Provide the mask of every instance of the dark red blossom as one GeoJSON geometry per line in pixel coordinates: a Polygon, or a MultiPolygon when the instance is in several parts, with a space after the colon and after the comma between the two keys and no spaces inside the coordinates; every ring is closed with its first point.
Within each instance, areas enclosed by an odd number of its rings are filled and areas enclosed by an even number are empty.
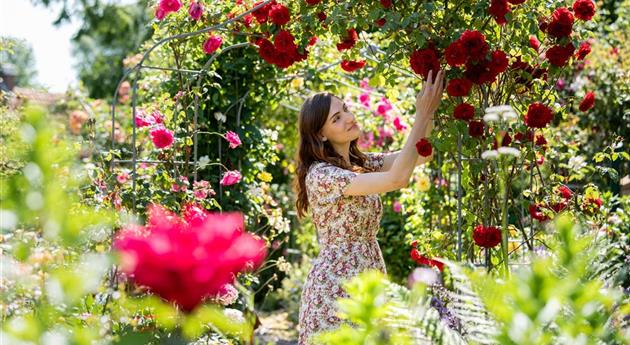
{"type": "Polygon", "coordinates": [[[465,121],[469,121],[473,119],[474,118],[475,110],[473,106],[467,103],[462,103],[455,107],[453,114],[453,118],[465,121]]]}
{"type": "Polygon", "coordinates": [[[485,39],[485,36],[478,31],[466,30],[462,34],[459,40],[463,46],[464,50],[471,60],[478,60],[484,58],[489,49],[489,46],[485,39]]]}
{"type": "Polygon", "coordinates": [[[358,40],[358,35],[355,29],[347,29],[347,34],[340,43],[337,44],[337,49],[340,51],[351,49],[355,45],[358,40]]]}
{"type": "Polygon", "coordinates": [[[481,225],[477,225],[473,231],[473,239],[476,245],[485,248],[492,248],[497,246],[501,241],[501,231],[496,227],[491,226],[487,227],[481,225]]]}
{"type": "Polygon", "coordinates": [[[460,78],[458,79],[453,79],[448,82],[447,87],[447,94],[452,97],[462,97],[468,95],[472,86],[472,82],[465,78],[460,78]]]}
{"type": "Polygon", "coordinates": [[[583,99],[580,103],[579,108],[579,110],[585,112],[589,110],[594,106],[595,100],[595,93],[592,91],[588,91],[590,92],[587,92],[583,99]]]}
{"type": "Polygon", "coordinates": [[[566,65],[568,61],[573,54],[575,50],[575,48],[571,42],[569,42],[564,46],[556,45],[548,49],[545,55],[549,62],[553,65],[558,67],[562,67],[566,65]]]}
{"type": "Polygon", "coordinates": [[[529,105],[527,113],[525,117],[525,122],[527,126],[534,128],[542,128],[546,127],[548,123],[550,123],[553,118],[553,113],[551,109],[545,105],[538,102],[536,102],[529,105]]]}
{"type": "Polygon", "coordinates": [[[285,24],[290,21],[290,14],[289,9],[285,6],[281,4],[275,4],[270,7],[269,13],[269,17],[271,22],[276,25],[280,26],[285,24]]]}
{"type": "Polygon", "coordinates": [[[411,54],[410,59],[410,64],[413,71],[417,74],[422,76],[424,80],[427,80],[429,71],[433,71],[432,72],[433,79],[437,73],[440,69],[439,57],[439,53],[433,47],[429,47],[420,50],[416,50],[411,54]]]}
{"type": "Polygon", "coordinates": [[[488,13],[493,16],[498,25],[503,25],[507,23],[506,14],[510,12],[510,8],[508,4],[507,0],[491,0],[490,5],[488,9],[488,13]]]}
{"type": "Polygon", "coordinates": [[[591,20],[595,13],[595,3],[591,0],[576,0],[573,5],[573,10],[577,18],[586,21],[591,20]]]}
{"type": "Polygon", "coordinates": [[[467,57],[466,50],[465,52],[464,47],[460,41],[456,40],[449,45],[446,49],[444,54],[447,62],[450,66],[459,66],[465,64],[467,57]]]}
{"type": "Polygon", "coordinates": [[[530,34],[529,40],[530,48],[531,46],[534,50],[538,51],[540,47],[540,42],[535,36],[531,35],[530,34]]]}
{"type": "Polygon", "coordinates": [[[413,248],[410,252],[410,256],[418,265],[422,265],[431,267],[435,267],[442,271],[444,266],[442,262],[435,260],[429,258],[420,254],[416,248],[413,248]]]}
{"type": "Polygon", "coordinates": [[[432,146],[430,142],[425,138],[421,138],[421,139],[417,141],[415,145],[417,153],[421,156],[426,157],[430,156],[432,153],[432,146]]]}
{"type": "Polygon", "coordinates": [[[591,46],[589,42],[586,41],[581,43],[577,53],[576,52],[576,56],[578,60],[583,60],[591,51],[591,46]]]}
{"type": "Polygon", "coordinates": [[[354,71],[362,68],[365,66],[366,62],[365,60],[359,60],[355,61],[349,60],[343,60],[341,63],[341,67],[344,71],[349,72],[354,72],[354,71]]]}
{"type": "Polygon", "coordinates": [[[572,27],[574,22],[574,18],[572,13],[566,7],[562,7],[557,9],[553,12],[551,20],[547,28],[547,33],[552,36],[558,38],[566,37],[570,35],[572,31],[572,27]]]}
{"type": "Polygon", "coordinates": [[[484,123],[480,121],[470,121],[469,124],[468,128],[468,132],[471,137],[479,137],[483,135],[484,131],[484,123]]]}
{"type": "Polygon", "coordinates": [[[537,204],[530,204],[528,208],[530,214],[532,218],[542,222],[546,221],[550,219],[542,210],[541,206],[537,204]]]}

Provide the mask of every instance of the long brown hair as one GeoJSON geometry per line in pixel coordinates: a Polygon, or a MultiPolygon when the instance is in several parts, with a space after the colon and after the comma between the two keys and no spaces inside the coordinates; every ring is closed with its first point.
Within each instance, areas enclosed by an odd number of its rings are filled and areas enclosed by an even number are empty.
{"type": "Polygon", "coordinates": [[[337,153],[332,146],[329,141],[322,141],[319,133],[327,120],[332,100],[333,95],[329,93],[318,93],[305,100],[300,111],[299,118],[299,146],[297,156],[297,177],[294,183],[297,195],[296,206],[299,218],[303,217],[308,210],[309,204],[307,196],[305,179],[310,166],[316,162],[326,162],[344,169],[360,172],[374,171],[366,166],[367,156],[360,151],[357,144],[358,139],[351,141],[349,153],[350,165],[346,163],[342,156],[337,153]]]}

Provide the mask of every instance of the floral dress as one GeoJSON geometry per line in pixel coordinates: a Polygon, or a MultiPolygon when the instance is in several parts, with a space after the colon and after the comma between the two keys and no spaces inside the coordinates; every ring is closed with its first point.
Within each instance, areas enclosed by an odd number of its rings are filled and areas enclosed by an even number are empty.
{"type": "MultiPolygon", "coordinates": [[[[357,173],[323,162],[316,162],[310,167],[306,177],[307,194],[314,224],[317,230],[320,250],[318,257],[314,261],[303,288],[301,299],[299,318],[299,345],[310,344],[309,337],[317,332],[338,327],[342,321],[336,316],[337,311],[336,298],[348,296],[342,288],[343,283],[365,270],[377,269],[386,274],[386,269],[380,248],[377,242],[376,236],[379,229],[382,212],[381,197],[377,194],[361,196],[343,196],[343,192],[357,173]]],[[[379,169],[384,165],[384,153],[367,153],[368,159],[367,166],[379,169]]]]}

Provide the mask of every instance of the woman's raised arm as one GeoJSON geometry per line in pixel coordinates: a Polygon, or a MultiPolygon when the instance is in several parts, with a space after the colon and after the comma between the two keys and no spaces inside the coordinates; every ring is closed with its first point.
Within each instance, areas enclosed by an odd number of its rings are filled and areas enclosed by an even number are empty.
{"type": "Polygon", "coordinates": [[[351,182],[344,192],[345,195],[365,195],[383,193],[403,188],[408,185],[409,180],[414,169],[418,162],[418,156],[415,146],[416,142],[421,138],[425,137],[432,127],[433,116],[439,105],[442,95],[444,74],[440,71],[436,74],[435,83],[432,78],[432,72],[429,72],[428,79],[421,91],[417,94],[416,101],[416,110],[415,121],[403,149],[396,154],[387,171],[384,165],[383,171],[370,173],[360,174],[353,178],[351,182]]]}

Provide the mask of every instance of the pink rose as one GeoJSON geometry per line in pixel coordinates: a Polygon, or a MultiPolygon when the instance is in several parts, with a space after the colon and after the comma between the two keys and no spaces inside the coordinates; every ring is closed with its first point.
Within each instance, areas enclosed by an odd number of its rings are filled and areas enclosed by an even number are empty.
{"type": "Polygon", "coordinates": [[[394,201],[394,202],[392,207],[394,212],[399,213],[400,213],[402,209],[402,205],[401,204],[398,200],[394,201]]]}
{"type": "Polygon", "coordinates": [[[235,171],[227,171],[223,176],[220,182],[221,185],[225,186],[229,186],[238,183],[241,179],[241,175],[239,171],[233,170],[235,171]]]}
{"type": "Polygon", "coordinates": [[[407,127],[407,126],[402,123],[400,117],[397,116],[393,121],[393,123],[397,131],[400,132],[404,131],[407,127]]]}
{"type": "Polygon", "coordinates": [[[359,97],[359,101],[364,107],[369,108],[370,108],[370,95],[367,93],[362,93],[359,97]]]}
{"type": "Polygon", "coordinates": [[[237,133],[230,131],[229,131],[225,133],[225,139],[229,142],[229,146],[232,150],[233,149],[241,145],[241,141],[237,133]]]}
{"type": "Polygon", "coordinates": [[[167,148],[171,146],[174,140],[173,133],[164,127],[162,126],[158,126],[150,131],[150,135],[153,142],[156,147],[160,149],[167,148]]]}
{"type": "Polygon", "coordinates": [[[121,184],[125,184],[130,178],[130,176],[128,172],[122,172],[116,176],[117,181],[121,184]]]}
{"type": "Polygon", "coordinates": [[[158,20],[162,20],[165,16],[169,14],[169,13],[176,12],[181,8],[182,4],[180,0],[161,0],[156,11],[155,15],[158,20]]]}
{"type": "Polygon", "coordinates": [[[195,1],[191,2],[188,13],[189,12],[190,17],[194,20],[198,20],[201,18],[204,9],[202,4],[199,2],[195,1]]]}
{"type": "Polygon", "coordinates": [[[221,46],[222,42],[222,40],[221,36],[216,35],[212,35],[205,41],[203,45],[203,49],[206,54],[212,54],[221,46]]]}
{"type": "Polygon", "coordinates": [[[215,213],[207,212],[197,205],[185,206],[183,217],[173,214],[161,206],[153,205],[148,208],[148,223],[144,226],[130,225],[122,229],[115,238],[113,246],[120,254],[122,271],[131,277],[136,284],[147,287],[151,292],[172,303],[176,304],[185,312],[190,313],[207,298],[226,293],[223,285],[233,283],[236,275],[240,272],[259,267],[266,256],[266,245],[263,241],[244,231],[245,227],[243,215],[237,212],[215,213]]]}

